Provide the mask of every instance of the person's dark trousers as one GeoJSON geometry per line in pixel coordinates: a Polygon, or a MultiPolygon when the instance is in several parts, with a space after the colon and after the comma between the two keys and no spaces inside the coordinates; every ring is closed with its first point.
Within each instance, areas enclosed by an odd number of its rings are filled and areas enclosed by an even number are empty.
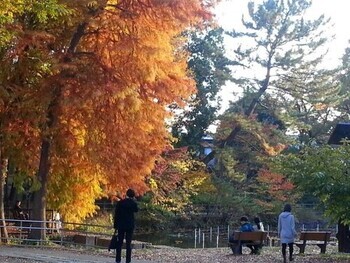
{"type": "MultiPolygon", "coordinates": [[[[292,261],[293,261],[293,243],[288,243],[289,251],[289,260],[292,261]]],[[[282,243],[282,253],[284,262],[286,262],[286,251],[287,243],[282,243]]]]}
{"type": "Polygon", "coordinates": [[[121,262],[121,252],[124,238],[125,238],[126,246],[126,263],[130,263],[131,261],[131,240],[132,242],[133,229],[129,230],[122,229],[118,229],[118,241],[116,251],[116,261],[117,263],[121,262]]]}
{"type": "MultiPolygon", "coordinates": [[[[261,246],[259,245],[247,245],[247,247],[251,250],[251,254],[259,254],[260,252],[260,250],[261,246]]],[[[249,242],[248,240],[247,242],[249,242]]]]}

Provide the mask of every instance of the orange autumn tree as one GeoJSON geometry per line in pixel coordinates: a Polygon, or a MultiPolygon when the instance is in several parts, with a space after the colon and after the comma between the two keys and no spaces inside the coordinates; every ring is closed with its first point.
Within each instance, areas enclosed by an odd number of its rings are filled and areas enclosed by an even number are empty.
{"type": "MultiPolygon", "coordinates": [[[[141,195],[147,188],[143,179],[151,172],[155,160],[167,143],[168,132],[165,128],[164,121],[169,115],[165,107],[174,102],[179,104],[194,91],[193,81],[189,78],[186,66],[187,54],[181,50],[184,39],[179,36],[184,29],[210,17],[199,1],[189,1],[185,4],[181,1],[146,1],[146,6],[140,1],[120,1],[116,3],[109,3],[86,27],[76,52],[80,60],[74,60],[69,66],[75,75],[74,79],[65,80],[62,86],[62,99],[74,102],[65,104],[60,109],[64,118],[60,124],[66,127],[64,137],[72,133],[72,125],[75,134],[71,135],[78,141],[81,156],[85,154],[83,159],[93,163],[77,164],[81,179],[74,184],[78,187],[80,199],[79,203],[67,202],[62,206],[69,211],[75,211],[74,207],[89,199],[92,206],[97,194],[89,198],[90,191],[98,190],[95,186],[103,186],[103,193],[115,194],[117,190],[123,192],[126,188],[133,187],[141,195]],[[89,166],[94,178],[88,177],[80,172],[89,166]],[[82,188],[87,193],[85,197],[81,194],[82,188]],[[90,187],[81,187],[85,184],[90,187]]],[[[56,189],[55,194],[59,197],[59,181],[53,180],[56,189]]],[[[56,159],[55,167],[62,167],[60,160],[56,159]]],[[[78,146],[72,145],[61,147],[65,149],[78,146]]],[[[66,175],[60,178],[65,183],[66,175]]],[[[76,163],[77,159],[73,157],[72,162],[76,163]]],[[[60,140],[65,143],[72,141],[60,140]]],[[[72,148],[71,153],[77,152],[72,148]]]]}
{"type": "MultiPolygon", "coordinates": [[[[0,6],[0,57],[1,63],[0,80],[0,148],[1,164],[8,163],[24,178],[28,176],[35,176],[38,168],[40,137],[39,124],[45,122],[45,118],[42,114],[43,110],[42,105],[45,98],[42,88],[42,80],[49,76],[50,54],[41,50],[47,50],[47,45],[52,42],[53,38],[48,32],[44,32],[43,28],[51,29],[64,22],[63,17],[69,13],[64,6],[54,1],[43,1],[37,2],[25,0],[3,0],[0,6]],[[58,23],[59,18],[63,19],[58,23]]],[[[7,166],[2,166],[1,192],[4,188],[7,166]]],[[[1,218],[4,219],[3,208],[3,195],[1,201],[1,218]]],[[[39,187],[37,181],[32,187],[39,187]]]]}
{"type": "MultiPolygon", "coordinates": [[[[33,96],[32,102],[36,109],[40,109],[38,118],[32,124],[32,129],[36,131],[33,140],[41,139],[40,153],[31,158],[40,158],[37,182],[41,185],[40,190],[35,196],[34,219],[43,219],[45,215],[46,197],[52,207],[60,210],[67,219],[78,221],[95,211],[94,200],[100,196],[133,187],[140,193],[147,189],[143,179],[151,171],[155,159],[167,143],[168,133],[163,122],[168,116],[166,106],[172,103],[180,103],[194,91],[193,81],[189,78],[186,66],[187,55],[183,52],[182,47],[185,40],[180,37],[181,32],[209,18],[207,1],[194,0],[188,1],[169,1],[124,0],[120,1],[96,1],[92,3],[85,1],[60,1],[73,11],[71,17],[58,28],[40,25],[30,29],[20,28],[21,33],[41,35],[36,44],[34,40],[25,49],[45,56],[49,74],[39,77],[40,81],[36,84],[40,101],[35,100],[38,96],[33,96]]],[[[27,52],[20,52],[26,39],[19,33],[13,44],[15,52],[26,58],[27,52]]],[[[33,94],[31,90],[26,90],[28,94],[33,94]]]]}
{"type": "Polygon", "coordinates": [[[262,197],[256,201],[259,205],[263,206],[267,210],[272,210],[277,207],[281,207],[283,203],[291,200],[295,200],[296,196],[293,192],[294,187],[293,183],[281,174],[273,172],[266,168],[259,169],[257,180],[260,184],[257,191],[262,197]],[[279,203],[281,205],[275,205],[279,203]]]}

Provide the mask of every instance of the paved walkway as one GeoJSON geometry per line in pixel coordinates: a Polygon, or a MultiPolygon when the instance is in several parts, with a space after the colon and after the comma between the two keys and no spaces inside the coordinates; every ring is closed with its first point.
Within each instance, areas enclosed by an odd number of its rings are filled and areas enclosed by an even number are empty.
{"type": "MultiPolygon", "coordinates": [[[[8,257],[24,259],[28,259],[40,261],[47,263],[110,263],[114,263],[115,261],[114,253],[103,255],[92,254],[91,252],[86,253],[80,250],[65,250],[45,248],[21,247],[8,246],[4,245],[0,245],[0,256],[4,257],[8,257]]],[[[133,263],[152,263],[151,261],[137,260],[133,260],[133,263]]]]}

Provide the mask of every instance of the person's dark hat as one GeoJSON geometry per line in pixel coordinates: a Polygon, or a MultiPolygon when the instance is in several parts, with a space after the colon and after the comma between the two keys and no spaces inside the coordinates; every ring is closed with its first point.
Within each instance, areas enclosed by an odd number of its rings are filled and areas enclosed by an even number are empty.
{"type": "Polygon", "coordinates": [[[130,198],[134,198],[135,196],[135,191],[131,189],[128,189],[126,193],[126,196],[130,198]]]}
{"type": "Polygon", "coordinates": [[[246,216],[242,216],[240,220],[241,221],[249,222],[247,221],[249,221],[247,217],[246,216]]]}

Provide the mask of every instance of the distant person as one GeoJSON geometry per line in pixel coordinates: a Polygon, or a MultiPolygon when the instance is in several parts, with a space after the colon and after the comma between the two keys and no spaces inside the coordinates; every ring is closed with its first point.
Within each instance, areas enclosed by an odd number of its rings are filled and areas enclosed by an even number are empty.
{"type": "Polygon", "coordinates": [[[265,231],[264,228],[264,226],[259,217],[255,217],[254,219],[254,223],[256,224],[253,225],[254,231],[265,231]]]}
{"type": "Polygon", "coordinates": [[[29,219],[29,215],[28,214],[23,212],[23,210],[21,206],[21,201],[17,200],[13,209],[13,215],[15,219],[23,220],[27,220],[29,219]]]}
{"type": "MultiPolygon", "coordinates": [[[[240,220],[240,225],[241,223],[239,230],[241,232],[254,232],[254,228],[252,224],[251,224],[246,216],[242,216],[240,220]]],[[[229,237],[230,246],[234,254],[239,250],[240,255],[242,252],[242,246],[241,246],[237,249],[238,242],[239,241],[234,239],[234,233],[229,237]]],[[[251,245],[247,245],[247,247],[249,247],[251,251],[251,254],[255,254],[257,251],[255,246],[251,245]]],[[[252,241],[242,241],[242,243],[249,243],[252,241]]]]}
{"type": "Polygon", "coordinates": [[[62,225],[60,213],[58,211],[54,211],[53,214],[54,227],[53,227],[55,232],[59,233],[61,228],[62,228],[62,225]]]}
{"type": "Polygon", "coordinates": [[[289,250],[289,261],[293,261],[293,250],[294,238],[295,238],[297,234],[295,228],[295,221],[294,217],[291,212],[291,205],[289,204],[285,204],[283,212],[279,215],[278,222],[278,235],[281,241],[282,247],[282,249],[283,263],[287,263],[286,253],[286,249],[288,244],[289,250]]]}
{"type": "MultiPolygon", "coordinates": [[[[259,231],[264,232],[265,230],[264,231],[264,226],[259,217],[255,217],[254,220],[254,226],[253,224],[254,231],[259,231]]],[[[255,254],[259,254],[260,252],[261,247],[262,249],[263,244],[256,244],[254,250],[255,248],[255,254]]]]}
{"type": "Polygon", "coordinates": [[[125,237],[126,245],[126,263],[131,263],[131,245],[132,237],[135,225],[134,213],[138,211],[138,207],[135,198],[135,193],[133,189],[128,189],[126,193],[126,198],[121,200],[117,202],[115,211],[114,220],[114,227],[118,232],[118,241],[116,251],[116,263],[121,263],[121,252],[124,239],[125,237]]]}

